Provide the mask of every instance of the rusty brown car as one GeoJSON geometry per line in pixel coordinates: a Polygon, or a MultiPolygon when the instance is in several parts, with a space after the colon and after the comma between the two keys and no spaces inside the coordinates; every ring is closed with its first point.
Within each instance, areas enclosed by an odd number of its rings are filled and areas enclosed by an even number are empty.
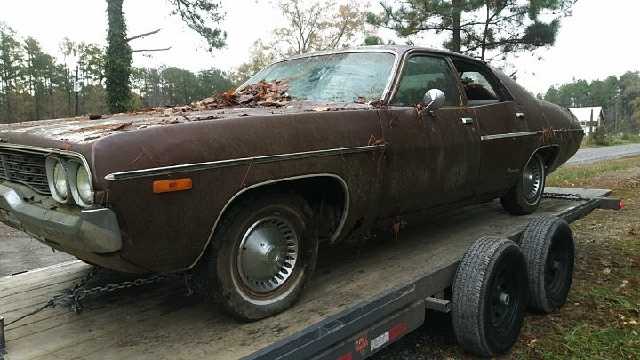
{"type": "Polygon", "coordinates": [[[159,109],[138,113],[85,117],[3,125],[0,130],[0,215],[3,222],[23,230],[48,245],[98,266],[131,273],[195,271],[206,285],[211,298],[221,303],[228,312],[242,319],[258,319],[284,310],[293,304],[315,268],[319,246],[362,237],[374,229],[390,226],[403,219],[499,198],[505,210],[514,215],[534,212],[541,200],[547,174],[569,159],[578,148],[584,133],[567,109],[536,99],[509,77],[482,62],[459,54],[413,47],[371,47],[305,55],[275,63],[258,73],[236,91],[181,108],[159,109]]]}

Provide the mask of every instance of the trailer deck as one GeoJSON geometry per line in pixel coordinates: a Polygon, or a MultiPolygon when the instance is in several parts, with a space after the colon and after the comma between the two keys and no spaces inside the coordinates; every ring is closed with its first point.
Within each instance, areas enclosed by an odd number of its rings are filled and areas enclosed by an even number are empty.
{"type": "MultiPolygon", "coordinates": [[[[610,191],[603,189],[547,189],[548,195],[535,215],[516,217],[506,214],[496,202],[464,208],[448,214],[436,223],[402,230],[398,239],[386,239],[367,244],[364,248],[339,248],[321,252],[317,272],[297,305],[282,314],[253,323],[238,323],[197,296],[187,296],[183,282],[176,279],[124,290],[87,300],[81,313],[76,314],[63,307],[46,309],[5,328],[6,359],[124,359],[188,359],[203,358],[228,359],[302,359],[311,358],[360,359],[368,356],[425,322],[425,307],[441,307],[446,312],[446,303],[430,298],[449,286],[459,260],[470,245],[481,235],[494,235],[517,239],[532,216],[555,215],[572,222],[599,207],[610,191]]],[[[0,313],[6,324],[41,307],[60,291],[72,287],[90,271],[91,267],[79,261],[72,261],[0,279],[0,313]]],[[[119,275],[107,273],[95,280],[110,282],[119,275]]]]}

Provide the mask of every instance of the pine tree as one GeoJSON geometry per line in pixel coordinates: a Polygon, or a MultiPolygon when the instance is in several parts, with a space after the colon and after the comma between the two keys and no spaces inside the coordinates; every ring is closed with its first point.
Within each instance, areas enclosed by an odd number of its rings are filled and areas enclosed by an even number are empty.
{"type": "Polygon", "coordinates": [[[452,51],[464,53],[484,60],[493,57],[505,58],[505,54],[526,50],[532,50],[543,46],[554,45],[561,18],[570,14],[571,9],[576,0],[404,0],[398,5],[388,5],[382,1],[383,12],[379,14],[368,14],[368,20],[370,24],[394,30],[399,36],[406,37],[424,32],[445,33],[451,34],[443,46],[452,51]],[[542,17],[550,20],[544,23],[542,17]]]}

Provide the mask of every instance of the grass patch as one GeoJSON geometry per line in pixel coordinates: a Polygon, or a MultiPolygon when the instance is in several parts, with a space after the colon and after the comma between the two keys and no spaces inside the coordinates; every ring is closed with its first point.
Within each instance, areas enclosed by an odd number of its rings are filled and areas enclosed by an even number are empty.
{"type": "Polygon", "coordinates": [[[590,180],[605,173],[625,170],[633,168],[640,167],[640,157],[604,161],[588,165],[566,165],[558,169],[547,178],[547,186],[571,187],[580,186],[588,186],[590,180]]]}
{"type": "Polygon", "coordinates": [[[621,145],[640,143],[640,135],[636,134],[626,133],[612,135],[610,134],[603,134],[599,137],[593,136],[586,136],[581,143],[581,147],[601,147],[621,145]]]}
{"type": "Polygon", "coordinates": [[[637,331],[624,329],[612,328],[601,329],[589,324],[579,324],[568,331],[564,337],[566,351],[559,353],[547,353],[544,357],[549,359],[579,358],[584,359],[636,359],[640,352],[640,340],[637,331]]]}

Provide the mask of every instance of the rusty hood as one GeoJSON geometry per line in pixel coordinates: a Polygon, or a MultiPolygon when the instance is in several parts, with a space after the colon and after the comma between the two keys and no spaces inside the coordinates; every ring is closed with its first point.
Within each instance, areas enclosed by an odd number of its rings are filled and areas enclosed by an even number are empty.
{"type": "Polygon", "coordinates": [[[278,107],[268,106],[246,107],[241,106],[210,110],[192,110],[187,107],[161,108],[152,109],[139,112],[96,116],[86,116],[48,120],[34,121],[0,125],[0,142],[39,146],[46,142],[51,146],[58,142],[62,148],[66,148],[89,144],[105,137],[118,133],[129,132],[156,127],[162,127],[186,123],[236,118],[239,122],[248,117],[285,115],[312,112],[369,109],[371,105],[356,103],[323,103],[307,101],[291,101],[284,106],[278,107]]]}
{"type": "MultiPolygon", "coordinates": [[[[103,116],[88,116],[0,125],[0,142],[4,143],[50,149],[59,149],[77,152],[86,158],[95,177],[95,184],[98,189],[106,187],[104,176],[112,172],[134,170],[186,163],[213,161],[276,153],[305,151],[317,146],[342,146],[349,143],[350,138],[327,134],[326,121],[341,123],[345,112],[354,113],[375,109],[377,105],[354,103],[323,103],[304,101],[290,101],[285,105],[276,107],[270,106],[258,106],[250,107],[236,106],[210,110],[194,110],[187,107],[156,109],[135,113],[119,114],[103,116]],[[292,134],[299,134],[309,130],[316,136],[311,140],[292,134]],[[284,137],[290,138],[288,142],[279,141],[284,137]]],[[[366,144],[369,134],[357,139],[357,145],[366,144]]]]}

